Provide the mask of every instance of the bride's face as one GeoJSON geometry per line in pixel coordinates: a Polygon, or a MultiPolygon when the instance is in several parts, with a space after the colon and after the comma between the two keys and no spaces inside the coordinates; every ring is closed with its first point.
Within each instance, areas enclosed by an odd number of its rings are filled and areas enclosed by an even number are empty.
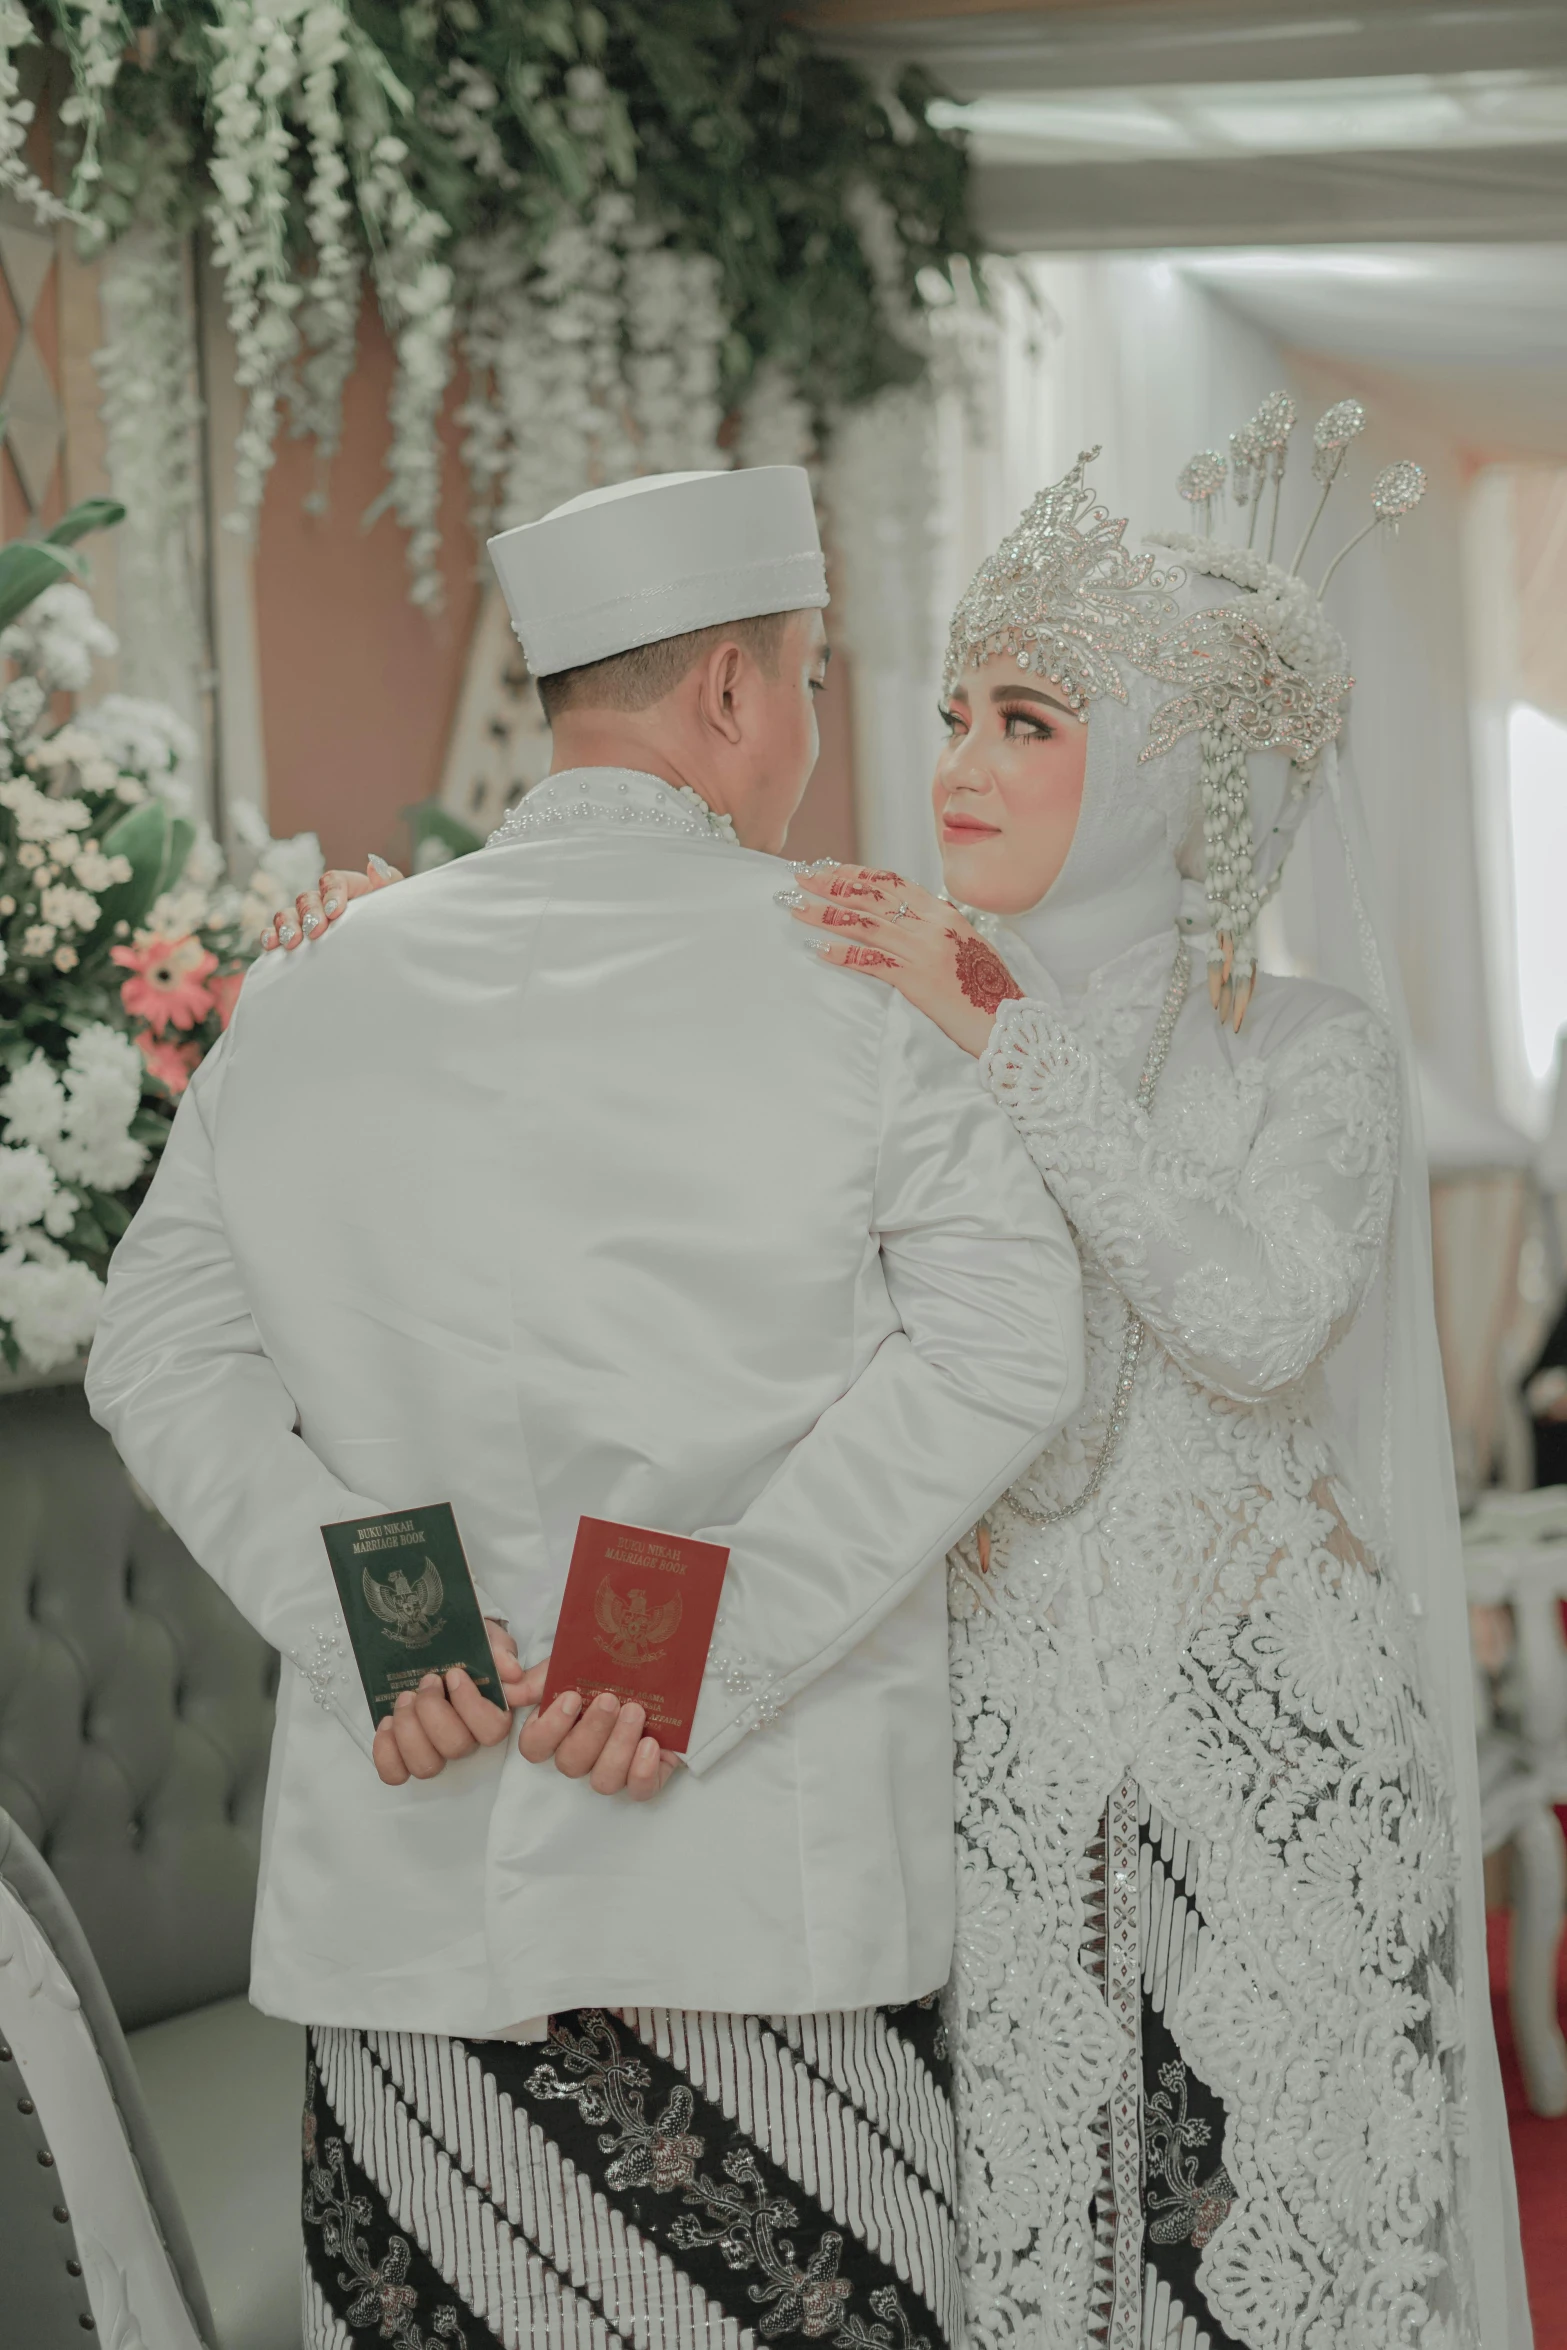
{"type": "Polygon", "coordinates": [[[1053,683],[1019,670],[1012,656],[1002,655],[963,673],[942,712],[949,736],[935,769],[933,803],[946,887],[954,900],[1005,916],[1026,911],[1042,900],[1062,869],[1075,832],[1083,791],[1089,733],[1053,683]]]}

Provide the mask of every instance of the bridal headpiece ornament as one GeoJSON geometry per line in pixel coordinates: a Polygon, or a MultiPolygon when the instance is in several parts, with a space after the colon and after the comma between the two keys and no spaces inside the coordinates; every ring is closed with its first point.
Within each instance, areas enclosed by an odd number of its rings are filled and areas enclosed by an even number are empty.
{"type": "Polygon", "coordinates": [[[1352,686],[1344,644],[1321,610],[1321,595],[1346,553],[1381,526],[1395,526],[1425,493],[1423,469],[1405,460],[1384,468],[1370,486],[1371,520],[1340,548],[1313,589],[1300,570],[1348,451],[1365,426],[1365,410],[1355,399],[1336,402],[1315,426],[1312,471],[1321,495],[1288,569],[1274,559],[1281,491],[1296,408],[1287,394],[1276,391],[1229,441],[1229,455],[1199,451],[1177,477],[1200,531],[1149,534],[1149,543],[1181,556],[1183,568],[1159,569],[1156,554],[1135,555],[1124,547],[1125,520],[1113,520],[1083,476],[1099,449],[1086,450],[1060,482],[1040,492],[1013,531],[979,569],[954,614],[943,681],[949,693],[965,665],[1003,654],[1059,686],[1078,716],[1100,695],[1128,700],[1120,663],[1176,689],[1156,713],[1142,760],[1154,759],[1188,734],[1200,735],[1210,996],[1219,1015],[1239,1030],[1254,982],[1256,917],[1276,887],[1352,686]],[[1263,750],[1284,750],[1291,761],[1289,790],[1260,858],[1254,838],[1246,758],[1263,750]],[[1246,592],[1241,600],[1183,612],[1175,597],[1190,573],[1223,580],[1246,592]],[[1226,500],[1247,524],[1245,543],[1216,534],[1226,500]],[[1255,544],[1266,513],[1265,551],[1255,544]]]}

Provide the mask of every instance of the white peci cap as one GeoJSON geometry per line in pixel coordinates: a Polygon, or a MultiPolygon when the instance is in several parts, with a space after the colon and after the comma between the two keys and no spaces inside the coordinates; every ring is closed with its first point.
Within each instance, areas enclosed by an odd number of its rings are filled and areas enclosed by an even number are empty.
{"type": "Polygon", "coordinates": [[[808,476],[802,467],[772,466],[724,471],[680,472],[642,477],[575,497],[536,522],[490,538],[487,548],[531,672],[543,677],[715,624],[828,604],[824,564],[808,476]]]}

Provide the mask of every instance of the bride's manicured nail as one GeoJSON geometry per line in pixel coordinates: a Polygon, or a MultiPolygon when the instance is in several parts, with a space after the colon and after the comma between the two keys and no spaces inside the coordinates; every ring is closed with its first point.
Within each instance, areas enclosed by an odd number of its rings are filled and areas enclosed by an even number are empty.
{"type": "Polygon", "coordinates": [[[285,945],[291,942],[297,934],[294,926],[291,922],[278,925],[277,936],[280,943],[285,945]]]}
{"type": "Polygon", "coordinates": [[[339,909],[341,900],[336,896],[332,895],[327,897],[324,902],[324,909],[328,916],[335,916],[339,909]]]}
{"type": "Polygon", "coordinates": [[[312,935],[320,927],[322,917],[313,912],[303,917],[303,926],[306,933],[312,935]]]}
{"type": "Polygon", "coordinates": [[[393,870],[388,861],[378,854],[372,852],[367,859],[368,868],[382,879],[390,879],[393,875],[393,870]]]}
{"type": "Polygon", "coordinates": [[[807,894],[797,888],[779,890],[775,895],[775,903],[784,908],[796,908],[804,906],[807,902],[807,894]]]}

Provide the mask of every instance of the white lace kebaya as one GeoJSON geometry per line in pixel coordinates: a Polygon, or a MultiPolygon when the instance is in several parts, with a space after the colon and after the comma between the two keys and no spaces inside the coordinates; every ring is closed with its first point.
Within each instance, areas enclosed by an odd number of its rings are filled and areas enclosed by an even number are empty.
{"type": "MultiPolygon", "coordinates": [[[[1026,994],[1002,1007],[982,1068],[1074,1228],[1084,1263],[1089,1379],[1083,1408],[950,1566],[961,1890],[950,2018],[960,2128],[963,2261],[971,2345],[987,2350],[1520,2350],[1493,2286],[1517,2251],[1493,2106],[1494,2052],[1467,2045],[1453,1731],[1424,1675],[1418,1619],[1328,1400],[1327,1364],[1386,1270],[1405,1119],[1399,1056],[1383,1013],[1337,987],[1260,975],[1239,1028],[1190,990],[1148,1108],[1134,1099],[1182,928],[1200,930],[1205,893],[1184,895],[1175,857],[1200,800],[1198,750],[1187,740],[1141,761],[1169,681],[1124,659],[1142,619],[1108,640],[1116,687],[1095,680],[1083,813],[1063,875],[1041,906],[1011,925],[985,924],[1026,994]],[[1145,1328],[1136,1374],[1099,1488],[1068,1517],[1105,1453],[1130,1307],[1145,1328]]],[[[1040,675],[1053,675],[1048,624],[1030,634],[1040,675]]],[[[1253,761],[1255,795],[1281,796],[1253,761]]]]}

